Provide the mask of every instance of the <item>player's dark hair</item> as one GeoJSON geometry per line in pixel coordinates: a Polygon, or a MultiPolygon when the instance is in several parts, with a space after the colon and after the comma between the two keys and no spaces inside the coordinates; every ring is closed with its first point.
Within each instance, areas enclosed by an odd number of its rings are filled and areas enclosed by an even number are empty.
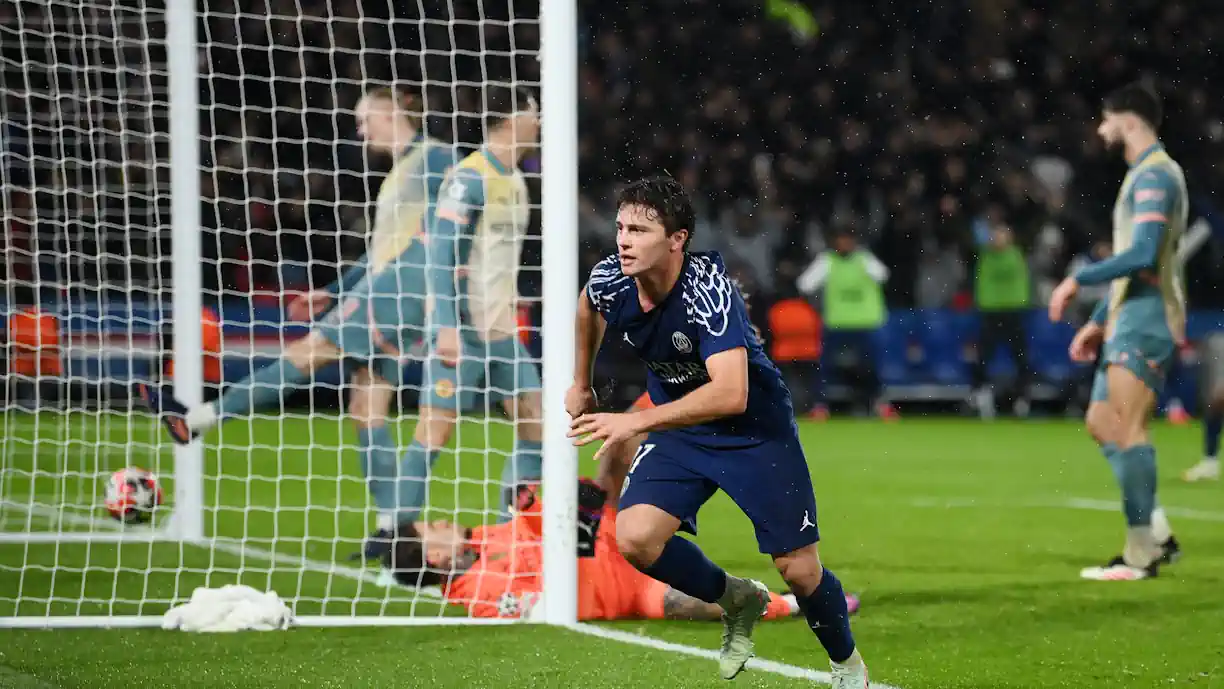
{"type": "Polygon", "coordinates": [[[430,567],[427,561],[421,536],[414,523],[400,524],[390,550],[383,556],[383,566],[391,571],[397,582],[404,586],[419,588],[429,586],[440,585],[446,581],[446,573],[430,567]]]}
{"type": "Polygon", "coordinates": [[[682,185],[675,179],[667,175],[659,175],[638,180],[629,184],[620,190],[617,197],[617,209],[629,205],[643,206],[653,212],[669,237],[682,229],[688,233],[684,247],[686,251],[694,234],[695,216],[691,199],[682,185]]]}
{"type": "Polygon", "coordinates": [[[538,106],[538,101],[534,94],[525,87],[496,84],[490,84],[484,88],[482,107],[484,131],[486,136],[500,125],[512,119],[515,115],[526,111],[533,105],[538,106]]]}
{"type": "Polygon", "coordinates": [[[1154,130],[1158,129],[1162,121],[1163,115],[1163,107],[1161,99],[1152,85],[1146,82],[1133,82],[1117,89],[1107,95],[1102,103],[1104,112],[1133,114],[1141,119],[1154,130]]]}
{"type": "Polygon", "coordinates": [[[411,120],[418,127],[423,119],[422,99],[417,91],[401,86],[376,86],[367,89],[364,95],[365,99],[375,99],[388,101],[399,108],[401,112],[411,120]]]}

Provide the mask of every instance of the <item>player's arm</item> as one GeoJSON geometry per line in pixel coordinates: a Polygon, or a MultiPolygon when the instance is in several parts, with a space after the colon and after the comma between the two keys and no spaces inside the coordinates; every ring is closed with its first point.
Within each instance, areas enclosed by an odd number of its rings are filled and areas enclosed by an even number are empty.
{"type": "Polygon", "coordinates": [[[1110,298],[1108,294],[1097,303],[1090,316],[1089,322],[1101,327],[1105,325],[1107,320],[1110,298]]]}
{"type": "Polygon", "coordinates": [[[796,281],[797,288],[802,294],[813,295],[821,289],[826,281],[831,267],[831,262],[827,253],[822,252],[813,263],[808,266],[796,281]]]}
{"type": "Polygon", "coordinates": [[[748,364],[746,347],[741,346],[712,354],[706,358],[705,363],[710,381],[675,401],[634,413],[638,421],[638,432],[648,432],[680,428],[707,423],[718,419],[741,414],[746,410],[748,398],[748,364]]]}
{"type": "Polygon", "coordinates": [[[1169,175],[1156,170],[1151,170],[1142,174],[1136,182],[1133,191],[1133,237],[1131,247],[1110,257],[1084,267],[1075,276],[1075,281],[1081,285],[1096,285],[1157,268],[1162,240],[1172,212],[1175,195],[1179,193],[1169,175]]]}
{"type": "Polygon", "coordinates": [[[575,362],[573,383],[575,387],[591,388],[592,384],[595,359],[606,330],[606,320],[593,307],[585,289],[579,294],[575,323],[575,362]]]}
{"type": "Polygon", "coordinates": [[[443,183],[429,223],[427,280],[433,303],[431,323],[434,329],[457,328],[459,305],[457,270],[458,263],[472,237],[471,229],[478,220],[484,204],[483,182],[479,172],[468,168],[459,168],[452,172],[447,182],[443,183]]]}
{"type": "Polygon", "coordinates": [[[338,296],[343,293],[352,289],[363,279],[367,271],[368,265],[368,255],[363,255],[359,260],[340,274],[337,279],[325,287],[324,290],[334,296],[338,296]]]}

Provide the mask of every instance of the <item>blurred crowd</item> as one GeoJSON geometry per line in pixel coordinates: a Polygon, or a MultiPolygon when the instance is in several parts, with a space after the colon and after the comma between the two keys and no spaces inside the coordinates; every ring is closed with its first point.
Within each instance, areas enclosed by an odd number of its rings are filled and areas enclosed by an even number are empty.
{"type": "MultiPolygon", "coordinates": [[[[1133,79],[1150,78],[1166,99],[1165,143],[1186,168],[1198,213],[1209,215],[1224,181],[1224,130],[1214,37],[1224,32],[1224,6],[1208,2],[1090,0],[1071,4],[1030,0],[909,2],[808,2],[819,27],[815,37],[801,41],[784,22],[762,20],[758,2],[661,1],[643,4],[602,3],[588,7],[587,49],[582,72],[583,188],[589,191],[589,235],[597,238],[607,213],[598,194],[618,179],[666,168],[702,192],[711,244],[738,258],[743,277],[765,293],[784,294],[794,288],[795,278],[839,226],[849,228],[892,270],[886,291],[891,305],[946,306],[973,278],[975,224],[1008,225],[1030,258],[1038,295],[1063,275],[1069,263],[1109,236],[1109,210],[1125,167],[1118,154],[1105,151],[1094,134],[1103,93],[1133,79]]],[[[1191,268],[1191,297],[1204,304],[1221,304],[1216,258],[1204,252],[1191,268]]]]}
{"type": "MultiPolygon", "coordinates": [[[[1202,0],[1089,0],[1073,3],[1021,0],[806,2],[816,30],[803,32],[767,14],[760,0],[653,0],[641,3],[580,3],[580,134],[583,266],[611,247],[611,192],[623,179],[665,170],[681,178],[699,197],[698,247],[724,250],[739,276],[761,300],[793,295],[798,277],[838,231],[851,234],[887,267],[886,300],[894,306],[947,307],[971,289],[978,237],[1004,226],[1029,259],[1036,297],[1109,236],[1108,211],[1125,166],[1094,137],[1100,97],[1108,90],[1136,78],[1150,79],[1167,99],[1164,141],[1187,170],[1197,215],[1216,221],[1213,205],[1224,182],[1220,85],[1213,39],[1224,34],[1224,6],[1202,0]]],[[[220,270],[205,272],[211,290],[273,292],[329,282],[338,263],[361,255],[370,199],[389,160],[373,159],[360,147],[349,108],[369,84],[424,84],[431,134],[470,145],[479,141],[479,84],[487,80],[539,82],[537,2],[344,3],[333,0],[217,0],[199,19],[205,259],[223,259],[220,270]]],[[[21,0],[0,7],[0,93],[4,98],[3,203],[13,216],[5,243],[20,246],[19,234],[70,226],[69,237],[43,241],[42,254],[116,255],[165,253],[160,234],[137,243],[132,237],[166,226],[168,176],[165,118],[165,51],[141,38],[164,32],[144,3],[116,2],[118,10],[21,0]],[[96,37],[59,47],[93,8],[96,37]],[[84,112],[75,130],[54,114],[71,106],[84,112]],[[129,135],[96,143],[123,123],[129,135]]],[[[1199,253],[1189,267],[1191,297],[1200,305],[1221,305],[1223,272],[1215,249],[1199,253]]],[[[83,264],[70,279],[123,282],[134,274],[112,275],[83,264]]],[[[524,265],[536,265],[539,246],[530,244],[524,265]]],[[[524,292],[533,294],[535,271],[526,270],[524,292]]]]}

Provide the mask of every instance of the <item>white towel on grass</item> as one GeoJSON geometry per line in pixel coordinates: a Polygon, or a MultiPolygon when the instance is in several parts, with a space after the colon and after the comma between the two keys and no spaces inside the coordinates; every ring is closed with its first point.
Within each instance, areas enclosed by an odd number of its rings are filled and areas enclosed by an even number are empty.
{"type": "Polygon", "coordinates": [[[216,588],[199,587],[195,589],[189,602],[174,607],[165,613],[162,623],[162,629],[201,632],[265,631],[286,629],[294,624],[293,613],[274,591],[261,592],[249,586],[232,584],[216,588]]]}

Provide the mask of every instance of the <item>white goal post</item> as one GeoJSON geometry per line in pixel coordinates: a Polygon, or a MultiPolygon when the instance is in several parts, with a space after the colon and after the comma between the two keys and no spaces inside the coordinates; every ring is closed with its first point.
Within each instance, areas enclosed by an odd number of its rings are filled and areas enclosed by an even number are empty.
{"type": "MultiPolygon", "coordinates": [[[[5,223],[0,236],[0,375],[0,627],[156,627],[167,608],[187,601],[196,587],[240,583],[278,592],[305,626],[503,623],[446,604],[443,589],[403,587],[376,566],[349,561],[376,524],[346,403],[348,368],[319,372],[278,405],[179,446],[136,398],[133,385],[165,377],[188,407],[200,404],[274,358],[309,327],[282,316],[294,294],[323,286],[362,256],[378,185],[391,163],[358,143],[353,111],[358,97],[372,87],[405,87],[422,95],[425,132],[474,152],[489,124],[478,94],[488,83],[527,87],[541,96],[542,128],[539,152],[523,162],[534,217],[520,274],[523,349],[542,380],[542,588],[525,620],[562,625],[577,622],[577,452],[570,443],[564,401],[574,361],[572,325],[578,292],[577,0],[542,0],[527,14],[518,0],[370,3],[335,0],[221,0],[197,6],[193,0],[15,0],[0,12],[0,204],[5,223]],[[103,488],[111,473],[131,466],[152,470],[165,488],[165,504],[144,524],[121,523],[103,509],[103,488]],[[218,316],[220,347],[210,350],[209,312],[218,316]],[[211,379],[211,360],[224,380],[211,379]]],[[[429,481],[427,513],[469,526],[495,523],[502,465],[518,452],[522,434],[494,398],[515,393],[485,384],[472,391],[483,405],[463,414],[429,481]]],[[[408,383],[390,417],[396,461],[411,445],[420,378],[408,383]]],[[[409,365],[420,377],[424,347],[409,365]]]]}

